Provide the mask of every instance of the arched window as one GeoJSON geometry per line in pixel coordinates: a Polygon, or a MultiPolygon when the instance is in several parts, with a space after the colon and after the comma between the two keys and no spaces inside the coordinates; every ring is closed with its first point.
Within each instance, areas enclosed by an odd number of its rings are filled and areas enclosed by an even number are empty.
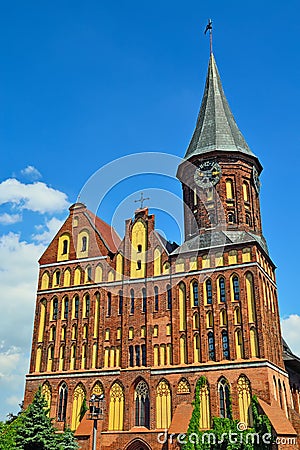
{"type": "Polygon", "coordinates": [[[48,372],[52,371],[54,356],[54,347],[52,344],[48,349],[47,366],[47,370],[48,372]]]}
{"type": "Polygon", "coordinates": [[[209,429],[211,425],[210,420],[210,397],[208,385],[207,380],[206,383],[202,385],[200,392],[200,421],[199,425],[200,429],[209,429]]]}
{"type": "Polygon", "coordinates": [[[110,330],[111,329],[107,328],[105,330],[105,340],[108,341],[110,340],[110,330]]]}
{"type": "Polygon", "coordinates": [[[83,316],[84,318],[88,318],[90,313],[90,295],[88,294],[86,294],[84,300],[84,305],[83,316]]]}
{"type": "Polygon", "coordinates": [[[165,365],[166,363],[166,348],[165,344],[161,344],[160,347],[160,365],[165,365]]]}
{"type": "Polygon", "coordinates": [[[165,429],[169,428],[171,421],[171,391],[168,382],[165,380],[161,380],[156,389],[156,428],[161,429],[165,429]]]}
{"type": "Polygon", "coordinates": [[[40,372],[41,370],[42,351],[42,347],[40,347],[42,346],[38,347],[36,354],[35,368],[35,372],[40,372]]]}
{"type": "Polygon", "coordinates": [[[97,283],[102,282],[103,278],[103,269],[101,265],[100,264],[96,266],[95,273],[95,282],[97,283]]]}
{"type": "Polygon", "coordinates": [[[71,355],[70,366],[70,370],[74,370],[75,369],[76,357],[76,346],[74,343],[71,347],[71,355]]]}
{"type": "Polygon", "coordinates": [[[249,188],[248,183],[244,182],[243,185],[243,197],[245,202],[249,202],[249,188]]]}
{"type": "Polygon", "coordinates": [[[144,344],[141,345],[142,353],[142,366],[146,366],[147,365],[146,354],[146,345],[144,344]]]}
{"type": "Polygon", "coordinates": [[[220,326],[227,326],[227,313],[225,309],[223,309],[220,313],[220,326]]]}
{"type": "Polygon", "coordinates": [[[184,283],[181,282],[179,285],[179,330],[182,331],[186,330],[186,289],[184,283]]]}
{"type": "Polygon", "coordinates": [[[58,299],[56,298],[55,297],[52,301],[52,320],[57,320],[58,316],[58,299]]]}
{"type": "Polygon", "coordinates": [[[214,336],[213,332],[209,332],[208,335],[208,348],[209,354],[208,352],[209,360],[215,361],[215,347],[214,336]]]}
{"type": "Polygon", "coordinates": [[[249,426],[253,425],[253,420],[251,402],[251,387],[249,379],[245,375],[241,375],[238,380],[237,386],[238,388],[238,399],[239,403],[240,421],[245,424],[249,426]]]}
{"type": "Polygon", "coordinates": [[[200,340],[199,333],[196,333],[194,336],[193,340],[194,348],[194,363],[196,363],[200,362],[200,340]]]}
{"type": "Polygon", "coordinates": [[[229,345],[228,338],[228,334],[227,330],[223,330],[222,333],[222,343],[223,355],[224,359],[230,359],[229,345]]]}
{"type": "Polygon", "coordinates": [[[74,285],[80,285],[81,283],[81,270],[78,266],[75,270],[74,277],[74,285]]]}
{"type": "Polygon", "coordinates": [[[224,377],[219,381],[218,386],[219,397],[220,407],[220,417],[223,418],[227,418],[231,419],[232,417],[231,409],[230,392],[229,386],[227,381],[224,377]]]}
{"type": "Polygon", "coordinates": [[[153,337],[158,337],[158,332],[159,328],[158,325],[154,325],[153,330],[153,337]]]}
{"type": "Polygon", "coordinates": [[[227,179],[226,182],[226,197],[228,200],[232,200],[234,197],[233,185],[233,181],[231,179],[227,179]]]}
{"type": "Polygon", "coordinates": [[[228,223],[234,224],[236,222],[235,217],[235,216],[234,212],[229,212],[228,215],[228,223]]]}
{"type": "Polygon", "coordinates": [[[56,328],[57,327],[53,326],[50,329],[50,336],[49,340],[51,341],[55,341],[56,337],[56,328]]]}
{"type": "Polygon", "coordinates": [[[115,382],[112,386],[110,392],[109,418],[109,422],[108,429],[111,431],[119,431],[123,430],[124,412],[124,394],[123,389],[119,382],[115,382]]]}
{"type": "Polygon", "coordinates": [[[183,334],[180,338],[180,363],[183,364],[187,364],[187,355],[186,340],[186,336],[184,335],[183,334]]]}
{"type": "Polygon", "coordinates": [[[43,342],[44,338],[45,323],[46,313],[46,299],[42,299],[40,302],[40,306],[39,325],[38,338],[38,342],[43,342]]]}
{"type": "Polygon", "coordinates": [[[167,309],[172,309],[172,293],[171,286],[169,285],[167,285],[167,309]]]}
{"type": "Polygon", "coordinates": [[[198,284],[195,280],[192,284],[192,295],[193,303],[192,301],[193,306],[199,306],[199,297],[198,288],[198,284]]]}
{"type": "Polygon", "coordinates": [[[150,423],[150,411],[149,390],[148,386],[144,381],[140,381],[137,385],[135,389],[135,426],[143,426],[149,429],[150,423]]]}
{"type": "Polygon", "coordinates": [[[250,331],[250,338],[251,356],[254,357],[259,357],[258,342],[257,336],[257,332],[255,328],[251,328],[250,331]]]}
{"type": "Polygon", "coordinates": [[[254,323],[256,319],[255,310],[254,288],[253,277],[253,276],[249,271],[246,276],[246,292],[247,294],[248,312],[249,323],[254,323]]]}
{"type": "Polygon", "coordinates": [[[135,302],[134,291],[132,288],[130,291],[130,314],[134,314],[135,306],[135,302]]]}
{"type": "Polygon", "coordinates": [[[58,408],[57,419],[60,423],[62,421],[65,422],[66,420],[66,415],[68,396],[68,390],[67,386],[65,382],[63,382],[60,387],[59,390],[59,397],[58,408]]]}
{"type": "Polygon", "coordinates": [[[156,248],[154,252],[154,276],[157,276],[161,274],[161,252],[159,248],[156,248]]]}
{"type": "Polygon", "coordinates": [[[236,353],[236,357],[239,359],[243,358],[244,357],[244,353],[243,340],[242,333],[240,329],[239,329],[235,331],[236,353]]]}
{"type": "Polygon", "coordinates": [[[142,312],[146,312],[147,305],[147,301],[146,290],[144,287],[142,290],[142,312]]]}
{"type": "Polygon", "coordinates": [[[66,239],[63,240],[63,245],[62,254],[64,255],[68,253],[68,240],[66,239]]]}
{"type": "Polygon", "coordinates": [[[156,285],[154,288],[154,310],[156,313],[159,309],[159,301],[158,288],[156,285]]]}
{"type": "Polygon", "coordinates": [[[205,286],[206,304],[212,304],[212,283],[210,279],[208,279],[207,281],[206,279],[205,286]]]}
{"type": "Polygon", "coordinates": [[[124,272],[124,258],[122,254],[120,253],[118,253],[116,259],[116,280],[121,280],[124,272]]]}
{"type": "Polygon", "coordinates": [[[208,311],[206,314],[206,322],[207,328],[212,328],[213,326],[213,315],[212,311],[208,311]]]}
{"type": "Polygon", "coordinates": [[[85,283],[90,283],[92,280],[92,270],[91,266],[87,266],[85,270],[85,283]]]}
{"type": "Polygon", "coordinates": [[[65,297],[63,300],[63,319],[68,319],[69,311],[69,301],[68,297],[65,297]]]}
{"type": "Polygon", "coordinates": [[[165,274],[169,274],[170,272],[170,264],[169,262],[165,262],[163,265],[163,273],[165,274]]]}
{"type": "Polygon", "coordinates": [[[190,385],[187,379],[186,378],[182,378],[179,382],[177,388],[177,394],[189,394],[191,392],[190,385]]]}
{"type": "Polygon", "coordinates": [[[238,308],[235,308],[234,313],[234,321],[235,325],[240,325],[241,323],[241,312],[240,307],[236,307],[238,308]]]}
{"type": "Polygon", "coordinates": [[[71,273],[70,269],[67,268],[64,272],[63,282],[63,286],[66,287],[70,286],[71,280],[71,273]]]}
{"type": "Polygon", "coordinates": [[[123,313],[123,292],[121,291],[119,291],[119,301],[118,314],[122,315],[121,314],[123,313]]]}
{"type": "Polygon", "coordinates": [[[219,283],[219,298],[220,302],[226,302],[226,296],[225,281],[224,277],[220,277],[219,280],[218,285],[219,283]]]}
{"type": "Polygon", "coordinates": [[[111,294],[109,291],[107,294],[107,316],[111,316],[111,294]]]}
{"type": "Polygon", "coordinates": [[[85,236],[83,236],[81,242],[81,252],[86,252],[87,248],[87,237],[85,236]]]}
{"type": "Polygon", "coordinates": [[[193,316],[193,329],[197,329],[198,330],[200,326],[200,321],[198,312],[197,314],[196,312],[193,316]]]}
{"type": "Polygon", "coordinates": [[[83,327],[83,339],[87,339],[88,337],[88,326],[86,323],[83,327]]]}
{"type": "Polygon", "coordinates": [[[85,397],[85,392],[82,384],[80,383],[75,389],[73,397],[72,414],[72,424],[71,426],[72,430],[76,430],[82,418],[82,407],[85,397]]]}
{"type": "Polygon", "coordinates": [[[231,288],[232,294],[232,300],[237,301],[241,300],[240,299],[240,290],[239,279],[235,274],[231,279],[232,284],[231,288]]]}
{"type": "Polygon", "coordinates": [[[251,215],[248,213],[246,213],[246,224],[250,226],[252,226],[252,224],[251,215]]]}
{"type": "Polygon", "coordinates": [[[132,345],[130,345],[129,348],[129,366],[132,367],[134,366],[134,349],[132,345]]]}
{"type": "Polygon", "coordinates": [[[79,313],[79,299],[78,295],[76,295],[73,300],[73,318],[76,318],[77,320],[79,313]]]}
{"type": "Polygon", "coordinates": [[[44,272],[42,276],[41,285],[41,289],[48,289],[49,287],[49,283],[50,279],[49,274],[48,272],[44,272]]]}
{"type": "Polygon", "coordinates": [[[128,337],[129,339],[133,339],[134,335],[134,329],[133,327],[129,327],[128,337]]]}

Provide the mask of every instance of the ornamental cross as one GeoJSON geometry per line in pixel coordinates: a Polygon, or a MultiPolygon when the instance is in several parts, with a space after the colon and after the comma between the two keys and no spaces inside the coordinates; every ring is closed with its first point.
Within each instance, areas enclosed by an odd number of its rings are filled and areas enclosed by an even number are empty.
{"type": "Polygon", "coordinates": [[[144,204],[144,201],[149,200],[150,200],[150,198],[146,198],[143,196],[143,192],[141,192],[141,194],[140,199],[135,200],[133,201],[137,203],[138,202],[142,203],[141,204],[140,209],[142,209],[144,204]]]}

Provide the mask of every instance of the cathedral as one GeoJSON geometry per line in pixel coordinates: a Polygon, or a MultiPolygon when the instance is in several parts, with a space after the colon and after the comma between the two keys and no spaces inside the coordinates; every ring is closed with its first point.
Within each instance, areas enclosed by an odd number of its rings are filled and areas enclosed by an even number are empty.
{"type": "Polygon", "coordinates": [[[155,228],[155,216],[145,207],[138,208],[126,222],[124,237],[120,238],[113,228],[91,212],[83,203],[77,202],[69,208],[69,216],[40,259],[30,367],[26,380],[25,407],[31,402],[40,384],[57,427],[61,431],[68,425],[74,431],[83,450],[164,450],[181,448],[175,437],[186,432],[192,415],[196,384],[200,377],[206,377],[200,393],[201,400],[200,429],[209,431],[214,417],[238,419],[246,427],[251,427],[253,419],[251,401],[253,395],[257,396],[261,412],[269,418],[277,443],[275,449],[300,449],[300,360],[282,339],[277,294],[275,270],[262,230],[260,204],[260,176],[262,169],[260,161],[247,144],[236,123],[225,96],[214,56],[211,51],[203,97],[194,133],[177,172],[177,178],[182,185],[185,237],[180,245],[167,241],[155,228]],[[89,403],[91,398],[101,399],[101,416],[96,429],[90,414],[89,403]]]}

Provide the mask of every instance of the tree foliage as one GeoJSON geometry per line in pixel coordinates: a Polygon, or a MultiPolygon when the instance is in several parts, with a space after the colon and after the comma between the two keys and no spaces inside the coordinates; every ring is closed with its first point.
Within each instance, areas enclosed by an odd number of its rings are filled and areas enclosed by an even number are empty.
{"type": "Polygon", "coordinates": [[[196,385],[195,398],[193,405],[194,406],[192,416],[189,425],[186,438],[182,450],[267,450],[272,448],[271,429],[271,425],[267,416],[259,413],[258,409],[259,407],[257,399],[254,395],[252,399],[253,423],[253,427],[242,431],[238,425],[239,421],[228,418],[224,418],[214,417],[211,430],[203,431],[199,429],[201,410],[200,405],[201,401],[200,396],[201,388],[208,382],[203,375],[198,381],[196,385]],[[268,436],[270,439],[263,439],[263,436],[268,436]]]}
{"type": "Polygon", "coordinates": [[[53,419],[49,418],[49,409],[46,401],[42,393],[42,389],[40,385],[32,402],[28,408],[12,418],[11,414],[8,421],[4,424],[0,423],[0,450],[77,450],[79,447],[72,431],[68,428],[62,433],[58,433],[53,424],[53,419]]]}

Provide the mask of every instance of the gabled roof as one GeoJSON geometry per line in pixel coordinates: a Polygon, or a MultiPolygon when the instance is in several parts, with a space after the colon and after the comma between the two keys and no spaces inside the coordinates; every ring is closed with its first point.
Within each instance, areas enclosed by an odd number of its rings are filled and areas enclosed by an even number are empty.
{"type": "Polygon", "coordinates": [[[188,148],[185,155],[185,159],[189,159],[193,156],[207,153],[215,150],[222,151],[240,152],[255,157],[246,142],[236,123],[224,93],[221,81],[213,53],[211,53],[209,63],[204,93],[200,110],[197,121],[195,130],[188,148]]]}
{"type": "Polygon", "coordinates": [[[98,232],[101,238],[106,246],[112,253],[116,253],[119,246],[121,242],[121,240],[115,229],[90,211],[91,210],[85,209],[84,213],[90,220],[91,223],[95,228],[98,232]]]}

